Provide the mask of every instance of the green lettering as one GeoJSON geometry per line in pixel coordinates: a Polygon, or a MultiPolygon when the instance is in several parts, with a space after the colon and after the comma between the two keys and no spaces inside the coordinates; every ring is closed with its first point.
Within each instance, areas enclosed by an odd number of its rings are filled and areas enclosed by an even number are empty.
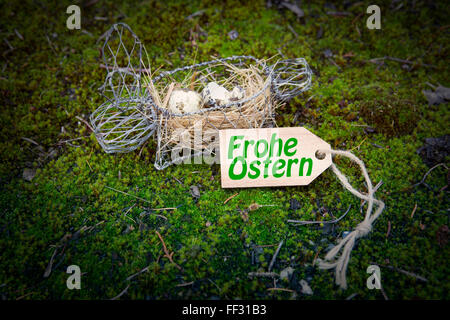
{"type": "Polygon", "coordinates": [[[310,176],[312,171],[312,167],[313,163],[311,158],[302,158],[300,162],[299,171],[299,176],[303,176],[304,170],[303,171],[305,163],[308,163],[308,170],[306,175],[309,176],[310,176]]]}
{"type": "Polygon", "coordinates": [[[256,166],[258,166],[262,163],[258,160],[254,160],[256,161],[251,162],[249,168],[250,166],[250,170],[254,172],[254,174],[250,173],[250,171],[248,175],[250,179],[254,179],[258,178],[260,174],[260,169],[256,166]]]}
{"type": "Polygon", "coordinates": [[[276,133],[273,133],[271,138],[270,145],[269,157],[271,157],[273,156],[274,146],[275,148],[275,143],[278,143],[278,157],[281,156],[282,149],[283,147],[281,138],[276,138],[276,133]]]}
{"type": "Polygon", "coordinates": [[[229,177],[233,180],[239,180],[245,177],[245,176],[247,172],[247,167],[245,158],[241,156],[239,156],[234,159],[229,168],[229,177]],[[235,166],[238,161],[240,161],[242,164],[242,170],[240,174],[235,174],[234,171],[235,166]]]}
{"type": "Polygon", "coordinates": [[[290,151],[288,150],[294,148],[297,146],[298,140],[295,138],[288,138],[286,142],[284,147],[284,151],[285,155],[289,157],[294,156],[297,151],[296,148],[294,151],[290,151]]]}
{"type": "Polygon", "coordinates": [[[239,148],[240,144],[235,144],[234,142],[238,139],[242,139],[245,137],[242,135],[240,136],[233,136],[231,137],[228,152],[228,159],[233,159],[233,151],[238,148],[239,148]]]}
{"type": "Polygon", "coordinates": [[[265,166],[264,167],[264,178],[267,178],[268,176],[268,168],[269,164],[273,161],[269,159],[266,159],[264,162],[265,166]]]}
{"type": "Polygon", "coordinates": [[[267,154],[268,150],[268,142],[266,140],[262,139],[261,139],[257,141],[255,148],[255,153],[256,157],[261,158],[265,156],[267,154]],[[261,143],[264,145],[264,150],[261,154],[259,151],[259,147],[261,143]]]}
{"type": "Polygon", "coordinates": [[[248,147],[249,145],[253,145],[254,144],[254,140],[245,140],[244,143],[244,157],[247,158],[248,147]]]}
{"type": "Polygon", "coordinates": [[[286,163],[286,161],[282,159],[278,159],[278,160],[274,162],[272,169],[272,173],[275,178],[279,178],[283,176],[284,175],[284,171],[278,172],[278,171],[283,169],[285,167],[286,163]]]}
{"type": "Polygon", "coordinates": [[[292,169],[291,171],[292,164],[298,164],[299,160],[296,158],[294,159],[288,159],[287,166],[287,171],[286,169],[287,175],[287,177],[291,177],[291,173],[292,169]]]}

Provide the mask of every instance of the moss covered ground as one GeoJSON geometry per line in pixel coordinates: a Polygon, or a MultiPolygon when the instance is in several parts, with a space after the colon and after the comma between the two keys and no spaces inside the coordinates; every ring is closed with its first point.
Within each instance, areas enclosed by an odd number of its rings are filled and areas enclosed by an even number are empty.
{"type": "MultiPolygon", "coordinates": [[[[381,30],[366,29],[366,7],[374,1],[300,4],[306,16],[300,18],[274,0],[271,7],[261,0],[242,5],[239,1],[132,1],[122,4],[112,1],[92,1],[81,4],[82,30],[66,29],[67,6],[78,2],[15,1],[1,6],[0,143],[0,294],[3,299],[109,299],[123,292],[121,299],[343,299],[355,293],[354,299],[383,299],[383,292],[366,288],[367,266],[380,264],[384,295],[391,299],[446,299],[450,298],[448,227],[449,223],[448,172],[443,164],[430,172],[423,184],[416,185],[430,168],[417,152],[427,138],[449,135],[449,104],[429,105],[421,90],[430,89],[426,82],[449,86],[449,9],[445,1],[433,3],[426,1],[377,1],[382,13],[381,30]],[[113,155],[104,153],[84,121],[104,101],[98,90],[106,74],[100,63],[98,39],[114,22],[128,23],[145,44],[152,65],[166,70],[219,56],[248,54],[265,59],[278,54],[288,58],[305,57],[314,71],[313,88],[278,111],[278,126],[304,126],[331,144],[333,148],[351,150],[365,162],[374,183],[383,182],[377,194],[387,207],[369,235],[358,242],[352,253],[348,271],[348,290],[341,290],[334,283],[334,273],[316,268],[313,263],[347,231],[352,230],[362,219],[361,202],[343,189],[329,169],[307,187],[221,189],[219,165],[177,165],[158,172],[153,166],[155,145],[152,141],[134,153],[113,155]],[[289,266],[295,269],[292,278],[275,282],[269,278],[249,278],[247,273],[266,271],[280,240],[284,241],[273,268],[277,274],[289,266]],[[330,220],[343,214],[351,204],[351,209],[347,216],[331,228],[322,226],[292,226],[287,219],[330,220]],[[81,290],[68,290],[66,268],[73,264],[80,266],[82,274],[81,290]],[[300,279],[306,279],[314,292],[312,296],[301,294],[300,279]],[[166,258],[157,231],[161,236],[179,268],[166,258]],[[385,56],[409,60],[405,63],[387,59],[370,61],[385,56]],[[200,197],[192,197],[191,186],[198,186],[200,197]],[[227,34],[232,30],[238,31],[238,38],[232,41],[227,34]],[[253,203],[271,205],[249,210],[253,203]],[[51,274],[43,277],[51,261],[51,274]],[[170,207],[177,210],[151,210],[170,207]],[[267,290],[275,286],[286,290],[267,290]]],[[[345,159],[336,158],[335,162],[360,190],[365,190],[358,168],[345,159]]],[[[438,161],[449,165],[448,156],[438,161]]]]}

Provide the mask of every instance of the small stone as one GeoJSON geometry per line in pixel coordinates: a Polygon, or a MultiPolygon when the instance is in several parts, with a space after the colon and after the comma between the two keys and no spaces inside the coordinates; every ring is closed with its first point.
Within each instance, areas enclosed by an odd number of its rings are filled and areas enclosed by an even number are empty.
{"type": "Polygon", "coordinates": [[[264,252],[263,248],[261,247],[256,247],[254,250],[257,255],[263,254],[264,252]]]}
{"type": "Polygon", "coordinates": [[[306,295],[313,295],[313,292],[309,285],[307,281],[302,279],[301,281],[300,279],[301,293],[302,293],[306,295]]]}
{"type": "Polygon", "coordinates": [[[52,148],[50,148],[48,152],[47,157],[51,160],[52,160],[56,158],[58,154],[58,149],[52,148]]]}
{"type": "Polygon", "coordinates": [[[331,224],[327,223],[326,225],[325,223],[322,229],[322,234],[326,235],[331,233],[332,232],[334,227],[333,224],[331,224]]]}
{"type": "Polygon", "coordinates": [[[330,49],[326,49],[323,51],[323,55],[327,58],[329,58],[333,57],[333,53],[330,49]]]}
{"type": "Polygon", "coordinates": [[[289,204],[290,202],[290,206],[289,209],[292,210],[297,210],[301,208],[301,206],[300,202],[296,199],[292,198],[294,199],[290,199],[289,204]]]}
{"type": "Polygon", "coordinates": [[[198,199],[200,196],[200,192],[198,186],[194,185],[190,187],[190,192],[193,198],[198,199]]]}
{"type": "Polygon", "coordinates": [[[127,225],[127,227],[123,232],[123,234],[129,234],[131,232],[135,229],[134,226],[131,225],[127,225]]]}
{"type": "Polygon", "coordinates": [[[25,168],[23,172],[23,179],[30,182],[31,181],[32,181],[36,174],[36,170],[28,168],[25,168]]]}
{"type": "Polygon", "coordinates": [[[367,134],[375,133],[376,131],[375,129],[369,126],[368,127],[364,127],[363,131],[367,134]]]}
{"type": "Polygon", "coordinates": [[[280,272],[280,277],[283,281],[284,279],[288,280],[289,280],[289,279],[292,275],[294,271],[295,270],[291,267],[288,267],[284,269],[280,272]]]}
{"type": "Polygon", "coordinates": [[[236,30],[233,30],[228,33],[228,38],[229,36],[230,40],[234,40],[238,38],[239,34],[236,30]]]}

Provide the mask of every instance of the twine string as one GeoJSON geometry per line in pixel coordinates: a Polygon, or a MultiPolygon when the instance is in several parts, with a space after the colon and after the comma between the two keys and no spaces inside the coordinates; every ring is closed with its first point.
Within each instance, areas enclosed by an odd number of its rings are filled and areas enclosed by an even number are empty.
{"type": "Polygon", "coordinates": [[[360,199],[367,201],[368,205],[364,220],[356,226],[354,230],[344,238],[332,249],[325,256],[324,260],[318,258],[317,262],[320,269],[335,269],[335,282],[343,289],[347,288],[346,274],[351,252],[357,239],[361,238],[367,235],[371,232],[373,223],[377,219],[384,209],[385,205],[383,201],[374,198],[374,189],[366,168],[363,162],[350,152],[338,150],[319,150],[320,153],[329,153],[333,155],[340,155],[348,158],[352,161],[359,165],[366,182],[368,191],[367,195],[361,193],[352,186],[345,175],[338,169],[334,163],[331,164],[331,169],[344,187],[347,190],[360,199]],[[374,204],[377,205],[377,209],[372,213],[374,204]],[[340,256],[337,255],[341,252],[340,256]]]}

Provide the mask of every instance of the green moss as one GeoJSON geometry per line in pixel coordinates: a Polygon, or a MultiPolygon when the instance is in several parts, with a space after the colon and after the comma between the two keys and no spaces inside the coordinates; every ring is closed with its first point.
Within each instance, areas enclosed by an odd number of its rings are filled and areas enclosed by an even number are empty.
{"type": "MultiPolygon", "coordinates": [[[[113,1],[82,8],[82,28],[88,32],[65,29],[65,4],[51,5],[31,2],[10,4],[1,11],[2,35],[15,49],[9,53],[5,40],[0,45],[5,59],[1,66],[0,89],[3,105],[0,109],[0,184],[0,293],[7,299],[100,299],[114,297],[130,284],[125,298],[148,299],[198,299],[219,298],[290,299],[291,293],[266,291],[273,286],[273,279],[248,277],[248,272],[266,272],[279,241],[285,240],[272,271],[279,272],[289,266],[295,269],[293,282],[278,282],[279,286],[298,291],[298,280],[307,278],[314,293],[312,297],[297,295],[302,299],[342,299],[357,291],[359,299],[383,299],[381,292],[366,290],[367,266],[373,262],[406,270],[427,278],[425,282],[387,268],[382,268],[382,286],[390,299],[424,299],[449,298],[448,245],[439,245],[436,236],[441,226],[448,225],[447,171],[441,166],[428,175],[427,184],[412,188],[428,169],[416,153],[426,137],[448,135],[449,105],[429,106],[421,93],[426,81],[448,85],[448,32],[441,30],[447,15],[444,1],[434,8],[419,0],[414,7],[391,11],[388,2],[382,3],[382,30],[368,30],[365,26],[365,9],[369,3],[345,8],[338,3],[337,10],[351,12],[351,16],[337,17],[326,14],[324,3],[302,5],[306,16],[299,20],[287,9],[267,8],[264,1],[243,5],[236,1],[196,1],[136,2],[120,5],[113,1]],[[364,161],[374,182],[384,181],[377,195],[386,202],[386,208],[368,237],[360,240],[352,253],[348,271],[349,290],[343,291],[334,286],[333,273],[312,267],[313,259],[323,256],[329,244],[335,244],[341,233],[353,229],[362,219],[359,201],[343,189],[330,171],[325,172],[309,186],[280,188],[221,189],[219,166],[181,165],[158,171],[153,168],[155,141],[149,141],[145,148],[129,154],[109,155],[103,152],[87,126],[76,117],[86,118],[104,101],[97,90],[107,73],[100,66],[98,38],[117,20],[129,24],[146,46],[152,68],[165,70],[209,59],[214,55],[250,54],[260,58],[268,58],[281,52],[286,58],[305,57],[315,72],[312,89],[278,110],[278,126],[304,126],[337,148],[351,150],[364,161]],[[315,220],[340,216],[351,204],[353,210],[327,234],[321,226],[296,227],[287,223],[288,219],[315,220]],[[67,290],[65,269],[72,264],[80,265],[82,272],[82,290],[67,290]],[[369,59],[390,56],[418,62],[408,68],[391,60],[377,65],[369,59]],[[180,270],[166,258],[156,231],[160,233],[180,270]],[[36,176],[30,183],[21,179],[24,167],[37,169],[36,176]],[[50,276],[42,277],[56,246],[60,244],[50,276]],[[248,213],[248,221],[240,216],[254,202],[265,206],[248,213]],[[194,200],[189,191],[191,185],[199,186],[201,198],[194,200]],[[289,208],[290,199],[297,199],[301,206],[297,211],[289,208]],[[230,40],[227,33],[234,29],[240,34],[236,40],[230,40]],[[332,62],[322,53],[327,49],[333,52],[332,62]],[[200,10],[204,12],[186,21],[187,16],[200,10]],[[148,271],[126,280],[146,267],[148,271]],[[109,188],[120,190],[134,196],[122,194],[109,188]],[[178,208],[156,211],[150,208],[178,208]],[[25,40],[15,35],[16,28],[25,40]],[[363,131],[368,126],[376,132],[363,131]],[[420,63],[436,66],[429,69],[420,63]],[[320,29],[324,36],[316,39],[320,29]]],[[[357,167],[344,159],[336,158],[335,162],[360,190],[366,189],[357,167]]]]}

